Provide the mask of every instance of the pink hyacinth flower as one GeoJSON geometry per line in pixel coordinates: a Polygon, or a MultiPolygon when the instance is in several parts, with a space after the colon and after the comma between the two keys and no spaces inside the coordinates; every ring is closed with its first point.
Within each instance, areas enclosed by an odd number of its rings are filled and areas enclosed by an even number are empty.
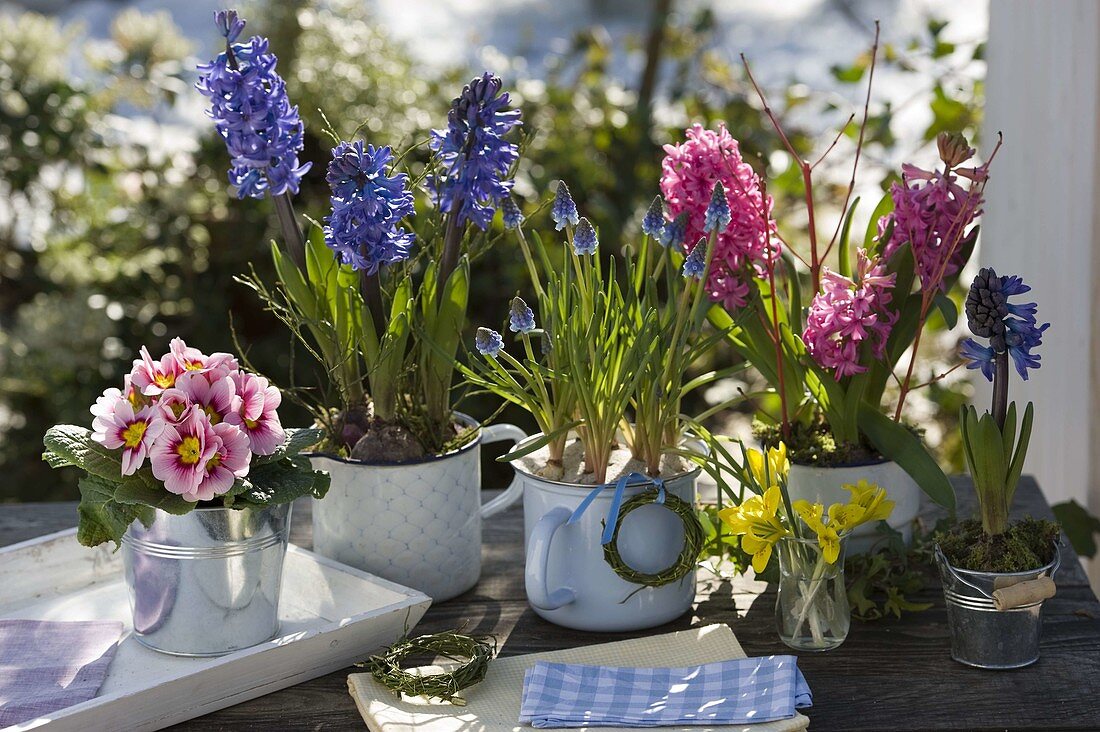
{"type": "Polygon", "coordinates": [[[193,495],[197,496],[197,500],[210,500],[216,496],[225,494],[233,485],[237,477],[244,477],[248,472],[252,454],[248,437],[241,429],[236,426],[223,422],[212,427],[218,439],[218,445],[213,455],[205,464],[204,476],[193,495]]]}
{"type": "Polygon", "coordinates": [[[242,372],[231,375],[236,387],[236,396],[232,410],[226,417],[227,422],[241,427],[249,437],[252,451],[259,455],[272,454],[285,440],[285,434],[276,411],[281,402],[281,394],[277,388],[270,385],[266,378],[242,372]]]}
{"type": "Polygon", "coordinates": [[[146,396],[155,396],[160,394],[166,389],[173,387],[177,378],[183,371],[175,357],[170,353],[165,354],[159,361],[154,361],[148,351],[143,345],[140,352],[141,358],[134,361],[133,369],[130,375],[132,385],[142,394],[146,396]]]}
{"type": "Polygon", "coordinates": [[[148,454],[165,427],[159,410],[151,406],[144,407],[135,413],[131,404],[119,394],[111,412],[97,415],[93,423],[92,439],[110,449],[122,448],[121,467],[121,475],[126,476],[134,474],[143,464],[148,454]]]}
{"type": "Polygon", "coordinates": [[[220,424],[233,409],[236,392],[235,382],[228,376],[212,381],[208,379],[214,372],[202,373],[192,371],[182,374],[177,380],[177,389],[184,394],[190,403],[198,405],[206,414],[212,425],[220,424]]]}
{"type": "Polygon", "coordinates": [[[192,405],[177,424],[167,424],[150,451],[150,458],[153,475],[164,483],[165,489],[174,494],[180,495],[186,500],[194,502],[199,500],[198,488],[206,476],[205,466],[220,446],[220,440],[205,414],[198,406],[192,405]]]}
{"type": "Polygon", "coordinates": [[[716,132],[695,124],[686,131],[686,141],[678,145],[665,145],[660,187],[672,218],[687,213],[683,243],[686,254],[704,235],[705,216],[716,181],[722,181],[731,213],[730,224],[717,235],[707,287],[710,298],[730,310],[741,308],[747,303],[752,276],[763,276],[771,262],[779,256],[779,247],[772,235],[777,227],[771,214],[773,198],[764,195],[760,179],[750,165],[743,161],[737,140],[721,124],[716,132]]]}
{"type": "Polygon", "coordinates": [[[880,260],[870,260],[862,248],[858,253],[855,281],[823,267],[822,291],[815,296],[809,309],[802,338],[811,357],[823,368],[833,370],[836,380],[867,371],[867,366],[861,363],[863,342],[869,342],[871,357],[884,359],[887,340],[898,315],[886,307],[891,301],[896,274],[886,274],[886,266],[880,260]]]}

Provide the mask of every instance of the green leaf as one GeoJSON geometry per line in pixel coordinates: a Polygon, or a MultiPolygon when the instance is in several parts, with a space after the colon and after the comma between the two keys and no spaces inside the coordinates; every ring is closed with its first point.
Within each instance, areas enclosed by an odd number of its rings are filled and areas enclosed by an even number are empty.
{"type": "Polygon", "coordinates": [[[1051,506],[1053,512],[1078,555],[1091,559],[1097,555],[1097,544],[1094,536],[1100,533],[1100,519],[1092,515],[1073,498],[1069,501],[1051,506]]]}
{"type": "Polygon", "coordinates": [[[517,447],[495,459],[499,462],[511,462],[537,451],[570,430],[575,428],[581,424],[581,421],[577,420],[568,423],[549,433],[541,434],[536,438],[532,439],[521,447],[517,447]]]}
{"type": "Polygon", "coordinates": [[[86,474],[78,480],[81,499],[78,509],[79,522],[77,534],[77,539],[82,545],[93,547],[111,540],[119,547],[123,535],[133,520],[140,520],[148,526],[153,522],[153,510],[147,506],[118,504],[115,500],[116,483],[94,475],[86,474]]]}
{"type": "Polygon", "coordinates": [[[289,503],[300,497],[309,495],[317,499],[323,498],[329,489],[330,478],[327,472],[313,470],[309,458],[300,455],[295,457],[287,457],[277,462],[263,464],[252,468],[247,478],[252,487],[239,494],[240,499],[250,503],[267,505],[289,503]]]}
{"type": "Polygon", "coordinates": [[[936,307],[941,313],[944,319],[948,329],[952,329],[956,326],[958,319],[958,308],[954,301],[943,291],[938,291],[934,297],[933,302],[936,307]]]}
{"type": "Polygon", "coordinates": [[[845,216],[838,244],[838,270],[842,276],[852,278],[852,264],[850,248],[850,233],[852,222],[856,208],[861,198],[857,196],[852,202],[845,216]]]}
{"type": "Polygon", "coordinates": [[[174,515],[183,515],[193,510],[196,504],[185,500],[180,496],[169,492],[162,486],[155,488],[148,485],[139,480],[127,479],[120,483],[114,493],[113,498],[116,503],[130,505],[142,505],[161,510],[174,515]]]}
{"type": "Polygon", "coordinates": [[[324,436],[324,430],[313,428],[289,428],[285,430],[286,438],[283,444],[278,447],[274,453],[262,456],[256,455],[251,462],[253,467],[278,461],[286,457],[293,456],[319,443],[324,436]]]}
{"type": "MultiPolygon", "coordinates": [[[[46,450],[44,458],[53,468],[68,465],[79,467],[89,473],[116,484],[123,481],[121,457],[121,452],[109,449],[91,439],[91,431],[85,428],[73,425],[57,425],[48,430],[43,439],[46,450]]],[[[132,477],[150,487],[159,485],[148,471],[140,471],[132,477]]]]}
{"type": "Polygon", "coordinates": [[[860,408],[859,417],[860,428],[871,443],[883,456],[897,463],[911,476],[931,499],[953,513],[956,506],[956,496],[950,481],[922,444],[918,436],[904,426],[894,421],[882,413],[877,406],[864,403],[860,408]]]}
{"type": "MultiPolygon", "coordinates": [[[[1006,487],[1008,500],[1010,504],[1023,469],[1030,440],[1034,416],[1033,403],[1029,403],[1025,409],[1023,419],[1020,427],[1018,441],[1009,466],[1006,478],[1006,487]]],[[[1006,449],[1005,456],[1010,454],[1006,449]]]]}

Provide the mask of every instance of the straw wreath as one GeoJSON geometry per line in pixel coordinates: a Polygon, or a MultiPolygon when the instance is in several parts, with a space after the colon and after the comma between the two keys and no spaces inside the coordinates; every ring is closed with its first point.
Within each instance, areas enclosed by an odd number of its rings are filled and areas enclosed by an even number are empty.
{"type": "Polygon", "coordinates": [[[622,504],[610,543],[604,545],[604,559],[618,576],[631,583],[651,587],[658,587],[677,581],[693,569],[697,562],[705,541],[704,529],[697,516],[693,505],[666,491],[663,506],[679,516],[684,526],[685,537],[683,549],[675,561],[665,569],[651,574],[637,571],[626,564],[619,552],[617,544],[619,532],[627,515],[641,506],[657,503],[659,491],[650,490],[630,498],[622,504]]]}
{"type": "Polygon", "coordinates": [[[462,635],[454,630],[402,640],[388,648],[383,654],[373,656],[367,661],[358,665],[367,668],[375,680],[396,694],[439,699],[463,707],[467,702],[456,693],[482,681],[486,675],[489,663],[496,653],[496,640],[491,638],[478,638],[462,635]],[[417,675],[402,668],[401,664],[408,657],[420,653],[430,653],[462,664],[450,672],[426,675],[417,675]]]}

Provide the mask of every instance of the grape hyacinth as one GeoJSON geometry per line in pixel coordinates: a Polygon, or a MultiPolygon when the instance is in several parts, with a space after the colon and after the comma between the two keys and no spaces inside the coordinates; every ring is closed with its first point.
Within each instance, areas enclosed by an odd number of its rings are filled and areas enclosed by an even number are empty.
{"type": "Polygon", "coordinates": [[[195,88],[212,102],[207,114],[214,120],[217,131],[225,141],[232,163],[227,177],[237,190],[238,198],[263,198],[269,193],[274,196],[298,192],[300,180],[310,168],[310,163],[299,164],[298,156],[303,147],[303,126],[297,108],[290,105],[285,83],[276,70],[277,57],[268,51],[268,40],[255,35],[246,43],[235,42],[245,25],[234,10],[215,13],[215,23],[226,42],[226,50],[211,62],[198,67],[200,76],[195,88]]]}
{"type": "Polygon", "coordinates": [[[970,369],[979,369],[989,381],[995,382],[999,361],[1003,361],[1004,378],[1007,378],[1007,362],[1010,357],[1022,379],[1028,380],[1028,369],[1039,369],[1041,357],[1031,351],[1042,344],[1042,335],[1049,327],[1049,323],[1037,324],[1037,305],[1033,303],[1009,303],[1009,297],[1026,293],[1031,289],[1017,276],[998,276],[993,268],[982,268],[974,279],[965,302],[965,311],[969,328],[974,335],[988,340],[988,347],[971,338],[964,339],[961,352],[970,369]]]}
{"type": "Polygon", "coordinates": [[[950,145],[951,136],[941,136],[940,149],[946,169],[930,171],[908,164],[902,166],[902,183],[892,183],[890,192],[895,211],[882,217],[878,224],[880,237],[893,224],[893,232],[883,251],[883,256],[888,262],[902,246],[908,243],[912,250],[922,288],[946,289],[947,279],[959,271],[968,258],[967,248],[961,243],[972,233],[967,230],[982,211],[983,200],[981,184],[988,177],[988,164],[970,169],[955,168],[974,154],[974,150],[962,144],[950,145]],[[959,182],[960,177],[969,178],[973,183],[965,189],[959,182]]]}
{"type": "Polygon", "coordinates": [[[886,343],[897,317],[897,313],[891,313],[885,308],[891,301],[896,274],[886,274],[886,266],[880,259],[870,260],[865,250],[859,249],[856,276],[854,280],[823,267],[822,291],[815,296],[810,306],[802,338],[811,357],[823,368],[831,370],[838,381],[843,377],[867,371],[867,366],[860,363],[862,343],[869,341],[873,358],[884,359],[886,343]]]}
{"type": "Polygon", "coordinates": [[[670,223],[668,237],[674,246],[677,242],[686,247],[720,224],[726,212],[714,207],[709,221],[706,213],[714,201],[714,184],[720,182],[724,191],[729,218],[725,226],[719,227],[708,278],[707,287],[710,298],[730,310],[741,308],[747,303],[752,275],[764,275],[770,262],[779,257],[779,247],[771,238],[776,226],[771,214],[772,198],[764,195],[761,181],[750,165],[742,160],[738,143],[722,125],[714,132],[696,124],[686,131],[686,141],[678,145],[666,145],[660,187],[674,222],[685,213],[682,236],[670,223]]]}
{"type": "Polygon", "coordinates": [[[732,215],[724,188],[721,181],[716,181],[713,188],[711,199],[705,211],[703,230],[708,233],[722,231],[731,223],[732,215]]]}
{"type": "Polygon", "coordinates": [[[581,216],[574,236],[573,245],[574,251],[577,255],[590,254],[595,254],[598,248],[598,240],[596,232],[587,218],[581,216]]]}
{"type": "Polygon", "coordinates": [[[517,296],[512,301],[510,306],[509,323],[509,329],[513,332],[525,334],[535,330],[536,326],[533,310],[527,305],[523,299],[517,296]]]}
{"type": "Polygon", "coordinates": [[[525,219],[519,207],[510,195],[504,198],[501,204],[503,224],[506,229],[517,229],[521,226],[525,219]]]}
{"type": "Polygon", "coordinates": [[[568,224],[577,226],[579,222],[579,214],[568,187],[564,182],[559,180],[557,186],[551,212],[551,217],[555,224],[555,229],[559,231],[568,224]]]}
{"type": "Polygon", "coordinates": [[[506,110],[511,98],[507,92],[501,93],[502,80],[486,71],[482,76],[472,80],[452,102],[447,128],[432,130],[429,146],[439,159],[442,174],[430,178],[429,183],[436,204],[442,212],[455,215],[459,226],[470,220],[483,231],[489,226],[497,206],[508,198],[514,182],[506,177],[519,156],[518,146],[503,139],[511,130],[521,124],[519,110],[506,110]]]}
{"type": "Polygon", "coordinates": [[[683,276],[686,278],[692,278],[698,280],[702,278],[706,270],[706,257],[707,243],[705,239],[701,239],[692,249],[684,261],[683,268],[683,276]]]}
{"type": "Polygon", "coordinates": [[[414,212],[413,196],[407,187],[407,174],[389,175],[387,169],[393,157],[391,148],[387,146],[378,148],[356,141],[339,143],[333,151],[326,178],[331,190],[332,214],[325,219],[324,233],[326,245],[336,253],[342,263],[351,265],[353,269],[374,275],[380,267],[408,259],[415,236],[399,225],[400,221],[414,212]]]}
{"type": "Polygon", "coordinates": [[[642,221],[642,229],[643,233],[657,241],[663,245],[666,243],[664,240],[666,229],[666,222],[664,214],[664,203],[660,196],[655,196],[642,221]]]}
{"type": "Polygon", "coordinates": [[[475,346],[481,355],[496,357],[503,347],[503,339],[500,333],[484,327],[479,327],[476,332],[475,337],[475,346]]]}
{"type": "Polygon", "coordinates": [[[665,247],[679,248],[684,245],[686,233],[688,217],[688,212],[684,211],[666,224],[661,238],[661,242],[665,247]]]}

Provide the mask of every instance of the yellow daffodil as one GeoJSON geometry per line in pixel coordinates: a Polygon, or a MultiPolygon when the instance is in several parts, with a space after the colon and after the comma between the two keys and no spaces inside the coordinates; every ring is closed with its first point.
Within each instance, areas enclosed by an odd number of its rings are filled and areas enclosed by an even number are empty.
{"type": "Polygon", "coordinates": [[[780,441],[778,447],[768,449],[766,458],[763,452],[756,450],[748,450],[746,454],[747,464],[746,478],[750,477],[759,486],[766,489],[786,482],[790,466],[786,445],[780,441]]]}
{"type": "Polygon", "coordinates": [[[848,507],[856,506],[861,510],[857,522],[847,524],[849,529],[859,524],[887,519],[890,515],[895,505],[894,501],[886,499],[886,490],[865,480],[860,480],[856,485],[849,484],[842,486],[852,494],[852,500],[848,507]]]}
{"type": "Polygon", "coordinates": [[[720,519],[728,526],[734,534],[741,536],[741,547],[747,553],[752,555],[752,566],[755,571],[762,572],[769,562],[774,544],[790,533],[776,514],[782,497],[779,485],[773,485],[762,495],[751,496],[738,506],[724,509],[719,514],[720,519]]]}

